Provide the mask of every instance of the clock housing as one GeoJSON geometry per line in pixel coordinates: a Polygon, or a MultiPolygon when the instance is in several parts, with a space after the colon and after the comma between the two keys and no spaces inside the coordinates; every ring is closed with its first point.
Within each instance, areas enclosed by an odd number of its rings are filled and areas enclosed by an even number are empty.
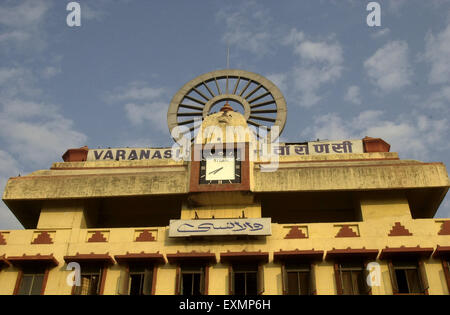
{"type": "Polygon", "coordinates": [[[222,144],[210,145],[194,145],[192,153],[190,179],[190,192],[213,191],[245,191],[250,189],[249,180],[249,147],[248,143],[235,143],[231,145],[222,144]]]}

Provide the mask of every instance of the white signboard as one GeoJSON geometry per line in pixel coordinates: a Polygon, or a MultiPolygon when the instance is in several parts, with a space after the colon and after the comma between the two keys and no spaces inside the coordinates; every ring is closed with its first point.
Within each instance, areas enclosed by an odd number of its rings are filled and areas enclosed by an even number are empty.
{"type": "MultiPolygon", "coordinates": [[[[300,144],[289,144],[281,143],[273,147],[273,153],[282,156],[309,155],[328,154],[359,153],[364,153],[363,144],[362,140],[336,140],[334,141],[323,141],[307,142],[300,144]]],[[[87,161],[105,161],[138,160],[155,160],[172,159],[179,156],[179,150],[172,150],[172,148],[115,148],[111,149],[90,149],[88,152],[87,161]]]]}
{"type": "Polygon", "coordinates": [[[173,155],[172,148],[113,148],[111,149],[90,149],[88,152],[87,161],[118,160],[116,161],[125,160],[151,160],[172,159],[173,155]]]}
{"type": "Polygon", "coordinates": [[[169,237],[179,237],[202,236],[239,235],[259,235],[257,236],[271,235],[271,218],[246,218],[242,219],[215,219],[183,220],[170,220],[169,237]]]}
{"type": "Polygon", "coordinates": [[[284,144],[280,143],[279,146],[274,148],[274,152],[280,156],[307,155],[332,154],[355,153],[364,153],[363,144],[362,140],[338,140],[334,141],[321,141],[309,142],[301,144],[284,144]]]}
{"type": "Polygon", "coordinates": [[[309,153],[313,155],[318,154],[330,154],[353,153],[364,153],[362,140],[341,140],[339,141],[326,141],[308,142],[308,149],[309,153]]]}

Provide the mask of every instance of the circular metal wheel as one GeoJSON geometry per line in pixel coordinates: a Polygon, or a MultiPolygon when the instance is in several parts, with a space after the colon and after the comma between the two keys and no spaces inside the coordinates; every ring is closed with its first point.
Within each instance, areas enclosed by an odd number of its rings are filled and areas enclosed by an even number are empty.
{"type": "Polygon", "coordinates": [[[254,127],[266,127],[269,131],[274,126],[278,126],[280,135],[286,123],[287,108],[285,100],[280,90],[269,80],[257,74],[241,70],[226,69],[210,72],[199,76],[184,85],[172,98],[167,115],[168,125],[170,132],[177,126],[186,126],[185,130],[173,139],[178,140],[189,132],[192,140],[193,140],[204,118],[211,113],[218,112],[223,105],[228,102],[234,110],[243,114],[248,124],[254,127]]]}

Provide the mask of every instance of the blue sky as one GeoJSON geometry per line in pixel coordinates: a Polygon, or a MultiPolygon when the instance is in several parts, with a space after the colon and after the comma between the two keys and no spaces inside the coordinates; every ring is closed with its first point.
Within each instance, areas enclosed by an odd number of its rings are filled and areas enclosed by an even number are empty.
{"type": "MultiPolygon", "coordinates": [[[[450,103],[450,0],[401,0],[381,1],[381,27],[368,27],[366,6],[370,1],[357,0],[313,1],[285,0],[281,1],[255,0],[226,1],[204,0],[181,1],[107,0],[81,0],[81,27],[68,27],[66,5],[71,1],[59,0],[0,0],[0,184],[3,188],[8,177],[48,168],[69,148],[87,145],[91,148],[135,146],[172,146],[165,118],[172,95],[187,82],[201,74],[226,67],[227,43],[230,47],[230,67],[258,73],[271,79],[283,91],[288,107],[288,120],[282,136],[284,141],[295,142],[306,140],[380,137],[391,144],[391,151],[399,152],[401,158],[443,162],[450,167],[449,123],[450,103]]],[[[1,203],[0,208],[0,230],[22,227],[1,203]]],[[[436,217],[450,217],[450,198],[446,197],[436,217]]]]}

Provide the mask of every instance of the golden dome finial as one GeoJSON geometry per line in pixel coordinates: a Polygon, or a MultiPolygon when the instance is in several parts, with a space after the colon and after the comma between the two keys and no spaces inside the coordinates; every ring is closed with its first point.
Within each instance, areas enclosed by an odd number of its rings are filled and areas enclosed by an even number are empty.
{"type": "Polygon", "coordinates": [[[223,112],[234,111],[232,107],[229,104],[227,100],[226,104],[219,110],[223,112]]]}

